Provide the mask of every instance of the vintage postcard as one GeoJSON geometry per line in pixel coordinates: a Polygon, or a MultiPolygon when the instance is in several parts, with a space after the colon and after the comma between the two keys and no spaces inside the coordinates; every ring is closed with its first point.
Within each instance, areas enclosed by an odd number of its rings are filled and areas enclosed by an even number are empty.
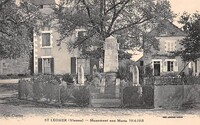
{"type": "Polygon", "coordinates": [[[174,124],[189,125],[187,124],[199,125],[200,119],[200,15],[200,1],[196,0],[103,0],[0,0],[0,125],[11,125],[15,124],[22,125],[76,125],[74,124],[87,125],[109,124],[120,125],[157,125],[164,124],[169,125],[174,124]]]}

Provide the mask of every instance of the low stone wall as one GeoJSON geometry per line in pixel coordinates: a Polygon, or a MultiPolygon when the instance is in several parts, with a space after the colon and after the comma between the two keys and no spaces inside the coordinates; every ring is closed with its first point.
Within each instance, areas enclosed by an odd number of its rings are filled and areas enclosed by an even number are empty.
{"type": "Polygon", "coordinates": [[[0,79],[0,83],[18,83],[19,81],[19,79],[0,79]]]}
{"type": "MultiPolygon", "coordinates": [[[[4,84],[11,83],[18,83],[20,79],[0,79],[0,83],[6,83],[4,84]]],[[[32,78],[21,78],[24,80],[30,80],[32,78]]]]}
{"type": "Polygon", "coordinates": [[[163,86],[154,86],[154,108],[169,108],[180,107],[184,105],[188,105],[200,103],[200,85],[163,85],[165,86],[161,85],[163,86]]]}
{"type": "Polygon", "coordinates": [[[184,100],[185,104],[190,103],[196,104],[200,104],[200,85],[184,85],[184,100]]]}

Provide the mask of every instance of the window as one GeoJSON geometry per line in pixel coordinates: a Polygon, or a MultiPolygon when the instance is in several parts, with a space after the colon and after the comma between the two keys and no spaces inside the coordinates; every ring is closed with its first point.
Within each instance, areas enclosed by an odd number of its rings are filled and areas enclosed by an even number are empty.
{"type": "Polygon", "coordinates": [[[45,57],[43,58],[38,58],[38,73],[49,74],[53,74],[54,72],[54,58],[45,57]]]}
{"type": "Polygon", "coordinates": [[[50,37],[51,34],[49,33],[42,33],[42,47],[44,47],[51,46],[50,37]]]}
{"type": "Polygon", "coordinates": [[[40,9],[43,9],[43,5],[40,5],[40,9]]]}
{"type": "Polygon", "coordinates": [[[144,66],[144,61],[140,61],[140,66],[144,66]]]}
{"type": "Polygon", "coordinates": [[[179,70],[177,69],[179,69],[178,65],[178,61],[175,59],[165,59],[165,61],[163,63],[163,71],[166,72],[179,72],[179,70]]]}
{"type": "Polygon", "coordinates": [[[167,61],[167,71],[169,72],[174,71],[174,62],[172,61],[167,61]]]}
{"type": "Polygon", "coordinates": [[[171,52],[171,51],[175,51],[176,47],[176,42],[171,40],[167,41],[166,41],[165,45],[166,51],[171,52]]]}
{"type": "Polygon", "coordinates": [[[86,36],[86,31],[79,31],[78,34],[78,38],[82,38],[86,36]]]}

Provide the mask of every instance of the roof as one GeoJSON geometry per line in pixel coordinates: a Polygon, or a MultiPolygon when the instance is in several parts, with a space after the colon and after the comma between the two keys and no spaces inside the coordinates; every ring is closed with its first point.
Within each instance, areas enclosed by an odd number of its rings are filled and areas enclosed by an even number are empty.
{"type": "Polygon", "coordinates": [[[172,37],[173,36],[186,36],[185,32],[181,30],[181,29],[176,26],[171,22],[168,20],[164,20],[160,23],[162,24],[160,24],[149,33],[152,34],[152,35],[157,37],[164,36],[172,37]]]}
{"type": "Polygon", "coordinates": [[[55,0],[31,0],[31,4],[32,3],[36,5],[50,5],[55,4],[55,0]]]}

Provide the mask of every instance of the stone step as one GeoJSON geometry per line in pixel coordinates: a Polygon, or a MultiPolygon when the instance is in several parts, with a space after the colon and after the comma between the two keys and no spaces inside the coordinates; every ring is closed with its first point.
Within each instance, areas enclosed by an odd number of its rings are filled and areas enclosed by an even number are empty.
{"type": "Polygon", "coordinates": [[[115,98],[115,94],[100,94],[102,93],[94,94],[95,93],[91,94],[92,98],[97,99],[103,99],[101,98],[105,99],[104,98],[108,99],[112,99],[115,98]]]}
{"type": "Polygon", "coordinates": [[[91,105],[94,107],[120,107],[121,104],[121,100],[119,99],[91,99],[91,105]]]}

